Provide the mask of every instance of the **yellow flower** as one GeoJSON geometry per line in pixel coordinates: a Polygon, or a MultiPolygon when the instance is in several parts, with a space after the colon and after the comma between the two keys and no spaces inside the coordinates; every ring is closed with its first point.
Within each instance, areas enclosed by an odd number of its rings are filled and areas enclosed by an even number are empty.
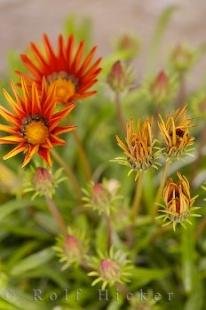
{"type": "MultiPolygon", "coordinates": [[[[127,121],[126,132],[126,137],[124,142],[116,135],[117,142],[119,146],[124,152],[127,159],[127,163],[131,166],[133,170],[139,170],[139,169],[143,170],[148,168],[154,165],[154,141],[152,136],[151,121],[150,119],[140,122],[138,126],[136,126],[133,120],[127,121]]],[[[125,159],[121,163],[125,164],[125,159]]]]}
{"type": "Polygon", "coordinates": [[[160,120],[158,123],[160,130],[162,136],[164,140],[165,147],[164,149],[168,156],[177,156],[188,150],[188,147],[192,145],[193,143],[194,138],[192,137],[191,136],[189,131],[192,126],[192,124],[191,119],[187,116],[186,111],[186,106],[184,107],[179,109],[173,114],[175,115],[168,116],[165,121],[160,115],[160,120]]]}

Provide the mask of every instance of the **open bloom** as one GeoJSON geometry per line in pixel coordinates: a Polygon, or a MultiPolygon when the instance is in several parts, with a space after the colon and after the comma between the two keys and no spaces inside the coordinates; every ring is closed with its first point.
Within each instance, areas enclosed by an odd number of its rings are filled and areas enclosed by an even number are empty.
{"type": "Polygon", "coordinates": [[[10,152],[3,157],[5,160],[22,152],[26,154],[25,155],[22,167],[26,166],[34,155],[37,154],[43,158],[49,165],[51,164],[50,151],[55,145],[62,145],[66,142],[59,137],[60,134],[74,130],[75,126],[60,126],[60,120],[71,112],[74,107],[74,104],[68,106],[58,112],[55,109],[56,102],[55,97],[55,88],[48,88],[45,82],[43,80],[40,93],[38,92],[36,84],[33,82],[31,88],[25,84],[25,81],[22,77],[21,82],[21,94],[18,94],[19,87],[11,83],[11,86],[13,90],[14,97],[10,96],[5,89],[3,91],[4,95],[11,108],[11,112],[2,106],[0,106],[0,114],[9,124],[0,124],[0,130],[9,134],[0,138],[0,144],[7,144],[16,145],[10,152]]]}
{"type": "Polygon", "coordinates": [[[92,48],[86,57],[83,56],[84,50],[84,43],[82,40],[76,48],[74,46],[74,37],[71,35],[66,41],[60,34],[58,38],[58,47],[56,52],[54,50],[47,35],[43,35],[44,50],[42,52],[33,42],[31,45],[32,57],[22,53],[21,58],[30,73],[29,77],[35,81],[40,86],[44,76],[49,87],[55,86],[57,100],[62,103],[68,103],[78,99],[93,95],[96,92],[89,90],[93,84],[95,84],[97,80],[97,76],[101,70],[99,66],[100,58],[93,62],[96,47],[92,48]]]}
{"type": "Polygon", "coordinates": [[[188,147],[192,145],[194,140],[191,136],[189,131],[192,126],[192,122],[190,118],[187,116],[186,111],[186,106],[184,107],[179,109],[173,114],[175,115],[168,116],[165,121],[160,115],[160,120],[158,124],[162,135],[164,140],[165,147],[164,148],[167,154],[172,157],[173,156],[177,156],[182,154],[183,152],[188,150],[188,147]]]}
{"type": "Polygon", "coordinates": [[[139,123],[139,126],[135,126],[134,122],[135,121],[131,120],[127,122],[126,131],[126,137],[124,142],[116,135],[117,142],[119,146],[123,151],[126,156],[127,161],[133,170],[144,169],[148,168],[154,164],[154,141],[152,135],[151,124],[151,120],[146,120],[139,123]]]}
{"type": "Polygon", "coordinates": [[[184,227],[183,223],[186,219],[186,222],[191,223],[188,219],[189,216],[199,216],[196,214],[192,214],[193,210],[198,209],[192,206],[196,198],[196,197],[191,198],[190,190],[190,186],[188,181],[186,177],[178,173],[178,180],[176,183],[171,177],[167,182],[164,188],[163,193],[164,206],[164,210],[160,210],[165,214],[161,216],[167,223],[165,224],[173,223],[174,230],[177,223],[183,224],[184,227]]]}

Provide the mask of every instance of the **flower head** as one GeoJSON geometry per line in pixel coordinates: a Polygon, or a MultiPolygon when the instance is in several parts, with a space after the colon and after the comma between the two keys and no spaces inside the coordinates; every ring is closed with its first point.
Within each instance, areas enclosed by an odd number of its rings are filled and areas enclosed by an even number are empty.
{"type": "Polygon", "coordinates": [[[191,136],[189,131],[192,126],[192,122],[190,118],[187,116],[186,111],[186,106],[184,107],[179,109],[173,114],[175,115],[168,116],[165,121],[160,115],[160,120],[158,124],[160,129],[161,134],[164,140],[164,150],[166,154],[170,157],[175,157],[181,155],[186,151],[188,151],[188,147],[192,145],[193,143],[194,138],[192,137],[191,136]]]}
{"type": "Polygon", "coordinates": [[[94,269],[94,271],[92,271],[87,275],[96,277],[96,279],[92,282],[92,286],[96,285],[97,283],[102,282],[102,289],[105,289],[107,285],[113,286],[117,283],[121,283],[128,282],[128,278],[130,275],[130,271],[131,273],[132,266],[126,255],[120,251],[116,251],[112,248],[111,247],[109,255],[104,255],[100,252],[99,257],[94,257],[92,266],[94,269]]]}
{"type": "Polygon", "coordinates": [[[126,157],[126,159],[117,158],[117,160],[120,159],[120,163],[128,165],[134,170],[142,170],[147,169],[152,166],[154,166],[155,157],[154,146],[155,142],[153,139],[152,135],[151,120],[147,120],[140,122],[138,126],[135,126],[133,119],[127,122],[125,143],[116,135],[117,142],[119,146],[123,151],[126,157]]]}
{"type": "Polygon", "coordinates": [[[23,152],[25,155],[22,167],[26,166],[31,160],[34,155],[37,154],[50,165],[51,164],[50,151],[55,145],[62,145],[66,142],[59,138],[59,134],[74,130],[75,126],[60,126],[60,120],[71,112],[75,105],[72,104],[66,107],[59,112],[55,111],[56,102],[55,97],[55,87],[48,88],[43,79],[40,92],[39,93],[35,83],[32,83],[31,88],[25,83],[25,79],[21,78],[21,88],[22,92],[18,93],[20,87],[11,84],[13,91],[13,97],[8,94],[6,90],[3,91],[5,98],[10,106],[11,108],[11,112],[2,106],[0,106],[0,115],[10,124],[0,124],[0,130],[9,134],[0,138],[0,144],[7,144],[16,145],[10,152],[3,157],[4,160],[23,152]]]}
{"type": "Polygon", "coordinates": [[[78,265],[86,259],[87,255],[88,245],[88,241],[83,233],[75,231],[75,232],[70,228],[68,228],[68,234],[65,236],[59,236],[57,239],[57,243],[54,247],[54,249],[60,259],[60,262],[64,264],[63,265],[62,270],[64,270],[71,266],[73,264],[78,265]]]}
{"type": "Polygon", "coordinates": [[[57,51],[54,50],[47,35],[43,35],[44,51],[42,51],[33,43],[31,43],[31,49],[33,57],[31,57],[25,54],[21,55],[22,61],[29,71],[30,73],[29,77],[33,80],[40,86],[44,76],[49,87],[55,86],[56,91],[55,91],[58,102],[66,104],[85,97],[95,94],[95,91],[88,90],[96,83],[98,74],[101,70],[99,66],[100,58],[93,62],[94,55],[96,50],[96,46],[91,50],[86,57],[83,56],[84,50],[84,43],[82,40],[75,49],[73,34],[66,39],[64,39],[62,35],[59,35],[58,40],[58,46],[57,51]]]}
{"type": "Polygon", "coordinates": [[[180,223],[184,227],[184,221],[191,224],[191,222],[187,219],[191,216],[198,216],[197,214],[193,214],[194,210],[199,208],[192,207],[196,197],[191,198],[190,190],[190,186],[188,181],[186,177],[178,173],[178,180],[176,183],[171,177],[167,182],[164,188],[163,193],[164,206],[164,210],[160,210],[165,214],[158,217],[162,219],[167,222],[166,225],[172,223],[175,231],[176,224],[180,223]]]}

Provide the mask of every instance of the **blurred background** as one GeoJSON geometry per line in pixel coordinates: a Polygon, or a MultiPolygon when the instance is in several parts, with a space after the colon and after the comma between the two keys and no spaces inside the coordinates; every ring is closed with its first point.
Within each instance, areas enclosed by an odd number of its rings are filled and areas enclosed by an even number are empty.
{"type": "MultiPolygon", "coordinates": [[[[165,56],[172,46],[180,42],[186,42],[195,47],[205,41],[205,26],[206,0],[200,0],[193,1],[183,0],[147,0],[143,1],[139,0],[120,0],[116,1],[106,0],[63,0],[53,1],[51,6],[51,0],[0,0],[0,19],[1,23],[0,38],[0,74],[6,72],[8,52],[12,50],[20,51],[26,48],[29,40],[39,40],[43,32],[46,32],[53,37],[62,29],[63,22],[67,16],[73,15],[81,20],[84,17],[89,17],[93,24],[93,40],[99,47],[99,53],[104,56],[111,52],[112,45],[116,37],[122,34],[129,33],[141,38],[141,54],[135,65],[137,74],[141,76],[147,63],[147,58],[143,56],[149,50],[149,43],[158,17],[163,10],[168,6],[175,5],[177,9],[164,36],[161,48],[161,54],[157,56],[159,61],[158,66],[164,66],[165,56]]],[[[203,58],[195,68],[191,80],[188,87],[197,87],[199,81],[206,70],[206,62],[203,58]]]]}

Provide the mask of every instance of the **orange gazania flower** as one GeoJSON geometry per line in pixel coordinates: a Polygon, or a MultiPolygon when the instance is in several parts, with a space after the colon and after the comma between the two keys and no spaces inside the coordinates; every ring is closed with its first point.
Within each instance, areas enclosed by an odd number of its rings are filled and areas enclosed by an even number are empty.
{"type": "Polygon", "coordinates": [[[94,55],[97,47],[92,48],[86,57],[83,57],[84,47],[84,43],[82,40],[76,48],[74,46],[74,38],[72,34],[66,41],[61,34],[59,35],[57,52],[55,52],[47,35],[43,35],[44,50],[42,52],[33,42],[31,45],[32,57],[25,54],[21,54],[21,59],[30,72],[30,78],[35,81],[39,85],[41,85],[42,78],[45,77],[49,87],[55,85],[56,89],[56,96],[58,101],[62,103],[68,103],[72,101],[90,96],[97,92],[89,90],[93,84],[95,84],[97,80],[97,76],[101,70],[99,66],[100,58],[93,62],[94,55]]]}
{"type": "Polygon", "coordinates": [[[4,160],[23,152],[25,155],[22,166],[23,167],[29,163],[32,157],[36,154],[40,155],[49,165],[51,164],[50,151],[54,145],[62,145],[65,141],[59,138],[59,134],[73,130],[75,126],[60,126],[59,124],[62,118],[69,114],[74,107],[74,103],[57,112],[55,110],[55,88],[48,88],[44,80],[43,79],[41,90],[39,93],[35,83],[31,83],[31,87],[25,84],[25,80],[21,77],[21,94],[18,93],[19,88],[13,82],[11,85],[13,91],[14,97],[10,96],[6,90],[3,91],[5,97],[12,110],[10,111],[0,105],[0,115],[10,124],[0,124],[0,130],[9,134],[0,138],[0,144],[9,144],[16,145],[10,152],[3,157],[4,160]]]}

